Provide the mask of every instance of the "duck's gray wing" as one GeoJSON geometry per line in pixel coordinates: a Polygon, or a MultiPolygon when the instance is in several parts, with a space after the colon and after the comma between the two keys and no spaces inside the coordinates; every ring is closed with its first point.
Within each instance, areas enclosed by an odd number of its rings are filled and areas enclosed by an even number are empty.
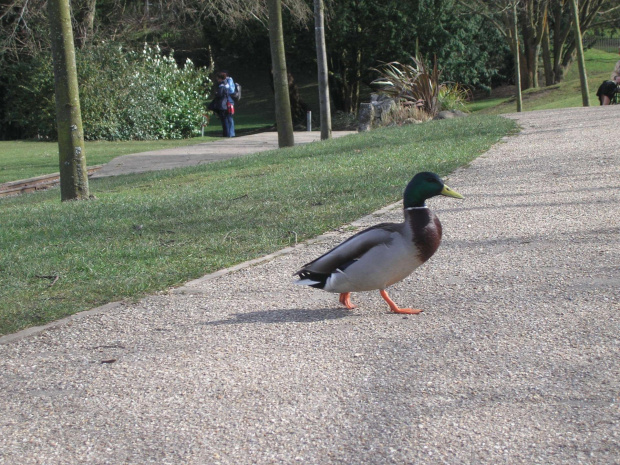
{"type": "Polygon", "coordinates": [[[310,271],[314,273],[328,274],[340,268],[341,269],[362,256],[369,250],[379,245],[388,245],[393,241],[392,234],[399,231],[403,224],[387,223],[382,223],[361,231],[313,261],[306,264],[295,275],[310,271]]]}

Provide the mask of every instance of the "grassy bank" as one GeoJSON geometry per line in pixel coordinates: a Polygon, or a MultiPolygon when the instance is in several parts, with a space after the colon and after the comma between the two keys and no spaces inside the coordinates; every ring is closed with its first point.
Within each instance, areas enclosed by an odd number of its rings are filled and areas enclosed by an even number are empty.
{"type": "MultiPolygon", "coordinates": [[[[26,141],[0,141],[0,183],[19,180],[59,172],[58,158],[58,142],[26,141]]],[[[184,140],[136,141],[125,141],[115,142],[99,141],[85,142],[85,148],[88,166],[92,166],[106,163],[118,156],[193,144],[214,140],[211,136],[184,140]]]]}
{"type": "Polygon", "coordinates": [[[185,169],[91,180],[91,189],[97,200],[60,203],[57,189],[18,197],[1,199],[2,223],[0,230],[0,333],[9,333],[28,326],[40,324],[111,301],[137,297],[174,286],[205,274],[273,251],[332,229],[398,199],[411,176],[420,170],[431,170],[443,175],[472,160],[514,129],[513,121],[491,116],[472,117],[387,129],[185,169]]]}

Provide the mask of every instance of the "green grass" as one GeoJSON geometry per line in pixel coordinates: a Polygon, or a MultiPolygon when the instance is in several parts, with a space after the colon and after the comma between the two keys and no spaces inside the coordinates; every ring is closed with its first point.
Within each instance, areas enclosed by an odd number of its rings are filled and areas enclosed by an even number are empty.
{"type": "MultiPolygon", "coordinates": [[[[58,144],[54,142],[26,141],[0,141],[0,183],[19,180],[58,172],[58,144]]],[[[109,142],[105,141],[85,142],[85,149],[88,167],[106,163],[118,156],[129,154],[199,143],[212,140],[212,137],[206,137],[181,140],[135,141],[109,142]]]]}
{"type": "MultiPolygon", "coordinates": [[[[573,107],[582,106],[582,100],[578,67],[575,62],[568,71],[563,82],[552,86],[526,90],[523,94],[523,111],[529,111],[573,107]]],[[[585,52],[590,106],[598,106],[599,102],[596,96],[597,89],[604,80],[610,79],[611,74],[618,59],[618,53],[611,53],[595,49],[590,49],[585,52]]],[[[512,96],[507,98],[497,98],[483,99],[469,103],[467,108],[473,112],[479,112],[485,114],[500,114],[516,112],[516,97],[512,96]]]]}
{"type": "Polygon", "coordinates": [[[163,290],[225,267],[263,255],[330,230],[398,199],[411,176],[422,169],[445,175],[475,158],[516,127],[513,121],[493,116],[472,116],[464,118],[387,129],[190,168],[91,180],[90,187],[97,200],[60,203],[57,189],[0,200],[2,223],[0,227],[0,333],[9,333],[28,326],[40,324],[112,301],[137,297],[163,290]],[[59,277],[54,284],[44,276],[59,277]]]}

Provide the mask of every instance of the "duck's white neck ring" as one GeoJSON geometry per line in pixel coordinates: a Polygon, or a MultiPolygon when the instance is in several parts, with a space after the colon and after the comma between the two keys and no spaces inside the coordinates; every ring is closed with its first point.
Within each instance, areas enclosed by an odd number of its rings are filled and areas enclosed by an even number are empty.
{"type": "Polygon", "coordinates": [[[428,209],[428,206],[424,205],[424,206],[415,207],[411,207],[405,208],[405,210],[409,210],[424,209],[428,209]]]}

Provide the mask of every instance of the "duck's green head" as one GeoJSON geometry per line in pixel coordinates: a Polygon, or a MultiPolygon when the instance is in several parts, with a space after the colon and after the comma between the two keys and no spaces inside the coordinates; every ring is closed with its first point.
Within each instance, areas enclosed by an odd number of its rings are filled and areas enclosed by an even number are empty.
{"type": "Polygon", "coordinates": [[[403,197],[404,208],[417,207],[424,206],[426,199],[439,195],[442,195],[461,199],[465,198],[445,185],[437,174],[429,172],[422,172],[415,175],[406,187],[403,197]]]}

